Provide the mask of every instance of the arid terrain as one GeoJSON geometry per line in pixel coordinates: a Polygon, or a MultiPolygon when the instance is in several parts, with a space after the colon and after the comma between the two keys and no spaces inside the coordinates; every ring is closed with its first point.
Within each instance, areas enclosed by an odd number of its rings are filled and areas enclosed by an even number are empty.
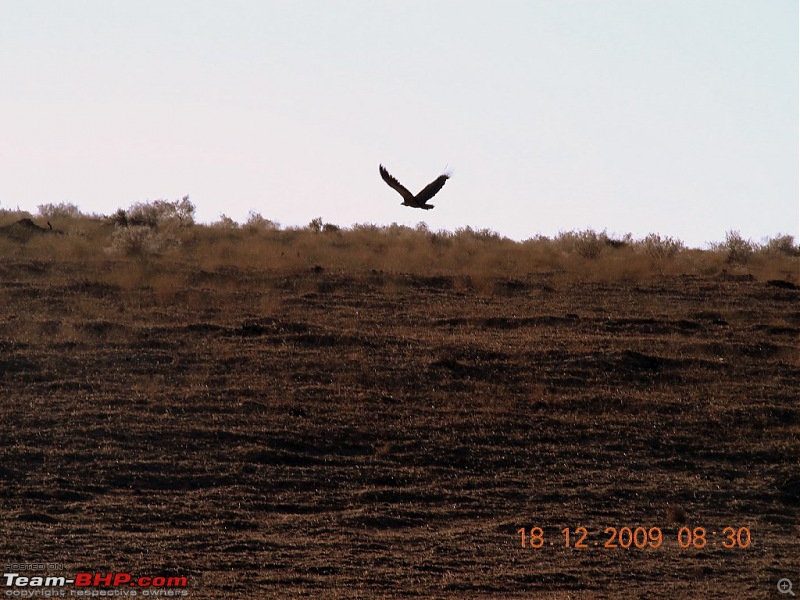
{"type": "Polygon", "coordinates": [[[800,292],[794,284],[725,270],[708,274],[658,274],[603,282],[537,269],[519,276],[472,279],[468,276],[317,265],[286,270],[170,262],[154,265],[128,258],[25,257],[11,250],[0,261],[0,502],[3,517],[0,555],[4,562],[62,563],[66,575],[112,571],[151,576],[187,576],[189,597],[450,598],[776,598],[776,581],[787,576],[800,586],[800,347],[800,292]],[[660,547],[605,548],[610,528],[663,532],[660,547]],[[541,548],[530,548],[530,529],[542,528],[541,548]],[[693,533],[688,549],[678,543],[682,527],[693,533]],[[584,526],[586,548],[576,548],[584,526]]]}

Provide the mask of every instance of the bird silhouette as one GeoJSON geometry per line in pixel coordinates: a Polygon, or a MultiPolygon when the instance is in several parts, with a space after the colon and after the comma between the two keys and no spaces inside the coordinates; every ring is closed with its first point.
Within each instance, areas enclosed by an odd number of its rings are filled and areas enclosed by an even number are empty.
{"type": "Polygon", "coordinates": [[[434,205],[426,203],[439,192],[451,175],[447,173],[441,175],[421,190],[418,194],[414,195],[386,170],[384,166],[380,164],[379,171],[383,180],[403,197],[402,205],[428,210],[434,208],[434,205]]]}

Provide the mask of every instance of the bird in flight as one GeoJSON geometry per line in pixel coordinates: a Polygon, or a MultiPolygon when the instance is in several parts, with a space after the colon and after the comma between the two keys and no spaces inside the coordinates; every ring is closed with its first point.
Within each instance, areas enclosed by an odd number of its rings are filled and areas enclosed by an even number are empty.
{"type": "Polygon", "coordinates": [[[435,205],[427,204],[427,201],[434,197],[441,189],[449,178],[450,174],[444,173],[430,183],[417,194],[413,194],[401,184],[387,171],[382,164],[378,169],[383,180],[403,197],[402,205],[428,210],[433,209],[435,205]]]}

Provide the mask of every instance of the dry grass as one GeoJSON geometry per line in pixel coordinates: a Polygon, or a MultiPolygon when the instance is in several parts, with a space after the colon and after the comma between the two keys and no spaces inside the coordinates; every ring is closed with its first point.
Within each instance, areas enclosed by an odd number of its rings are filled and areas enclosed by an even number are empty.
{"type": "MultiPolygon", "coordinates": [[[[557,593],[562,597],[696,598],[698,576],[719,597],[755,597],[797,551],[798,481],[798,291],[730,274],[724,255],[708,261],[715,276],[661,274],[652,268],[650,255],[606,247],[593,259],[555,252],[557,241],[539,240],[529,245],[445,235],[431,245],[448,270],[382,270],[298,264],[260,269],[252,253],[205,259],[198,253],[205,242],[226,245],[236,240],[195,226],[184,238],[193,255],[119,257],[102,251],[92,260],[5,257],[0,262],[0,416],[4,527],[0,550],[8,558],[45,556],[70,568],[189,576],[191,597],[347,597],[350,589],[365,597],[509,598],[557,593]],[[683,527],[749,527],[756,543],[749,550],[680,549],[676,533],[683,527]],[[586,526],[601,546],[582,551],[557,547],[520,549],[516,530],[539,526],[557,543],[562,528],[586,526]],[[604,527],[661,527],[666,542],[659,550],[603,550],[604,527]],[[551,262],[538,272],[495,275],[534,250],[551,262]],[[473,257],[473,274],[452,260],[462,252],[473,257]],[[474,250],[489,244],[507,246],[508,256],[474,250]]],[[[290,232],[285,248],[332,248],[343,261],[348,232],[290,232]]],[[[283,245],[282,232],[236,232],[257,248],[283,245]]],[[[379,232],[354,232],[376,245],[367,255],[393,256],[379,232]]],[[[708,258],[686,250],[667,263],[677,271],[708,258]]],[[[399,241],[422,239],[401,231],[399,241]]]]}
{"type": "MultiPolygon", "coordinates": [[[[483,288],[483,282],[503,277],[518,278],[549,272],[564,281],[632,282],[677,275],[750,275],[757,280],[782,279],[799,285],[800,249],[791,236],[779,235],[761,244],[742,239],[738,232],[729,232],[724,242],[713,244],[707,250],[687,249],[679,240],[654,233],[638,241],[627,235],[617,239],[592,230],[564,232],[554,238],[538,237],[518,243],[490,231],[466,228],[451,232],[430,232],[423,222],[419,227],[359,225],[344,229],[315,218],[307,227],[285,229],[255,213],[241,226],[223,215],[218,222],[208,226],[193,224],[194,208],[186,197],[180,201],[140,203],[107,217],[81,215],[73,205],[40,206],[39,226],[45,228],[48,219],[55,231],[32,232],[21,240],[4,234],[5,228],[30,214],[17,211],[0,211],[0,253],[18,258],[48,260],[53,258],[105,265],[127,261],[120,285],[147,284],[145,271],[162,269],[177,261],[203,271],[226,269],[255,270],[289,274],[315,267],[338,271],[406,273],[419,276],[444,275],[469,278],[483,288]]],[[[170,285],[165,282],[156,286],[165,290],[170,285]]]]}
{"type": "Polygon", "coordinates": [[[67,563],[69,569],[188,575],[192,598],[257,596],[498,598],[527,597],[759,597],[797,553],[800,352],[796,246],[785,235],[758,245],[731,234],[720,246],[700,251],[656,235],[638,241],[590,231],[515,242],[486,231],[431,232],[424,228],[359,226],[339,230],[317,219],[307,228],[283,229],[255,214],[246,224],[192,225],[172,217],[147,225],[75,215],[67,206],[45,208],[59,234],[30,227],[5,237],[1,228],[24,217],[0,214],[0,474],[5,533],[0,550],[9,560],[36,559],[67,563]],[[563,527],[587,526],[602,544],[604,527],[661,527],[668,542],[658,550],[519,548],[517,529],[541,526],[556,542],[563,527]],[[750,549],[680,549],[675,536],[684,527],[748,526],[756,541],[750,549]],[[139,231],[155,245],[128,244],[130,231],[139,231]]]}

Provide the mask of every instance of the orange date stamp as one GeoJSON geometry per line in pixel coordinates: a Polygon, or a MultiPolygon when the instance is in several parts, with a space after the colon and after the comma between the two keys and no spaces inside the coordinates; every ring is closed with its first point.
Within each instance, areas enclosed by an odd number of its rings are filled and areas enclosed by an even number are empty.
{"type": "Polygon", "coordinates": [[[675,532],[666,533],[659,527],[626,526],[618,527],[606,527],[602,530],[590,530],[582,526],[572,528],[566,527],[557,532],[547,532],[541,527],[536,526],[528,528],[522,527],[516,531],[519,547],[537,549],[548,547],[557,547],[581,550],[593,548],[614,549],[636,549],[640,550],[666,548],[673,548],[682,550],[710,548],[745,549],[751,546],[752,540],[749,528],[728,526],[717,528],[693,527],[682,527],[675,532]]]}

